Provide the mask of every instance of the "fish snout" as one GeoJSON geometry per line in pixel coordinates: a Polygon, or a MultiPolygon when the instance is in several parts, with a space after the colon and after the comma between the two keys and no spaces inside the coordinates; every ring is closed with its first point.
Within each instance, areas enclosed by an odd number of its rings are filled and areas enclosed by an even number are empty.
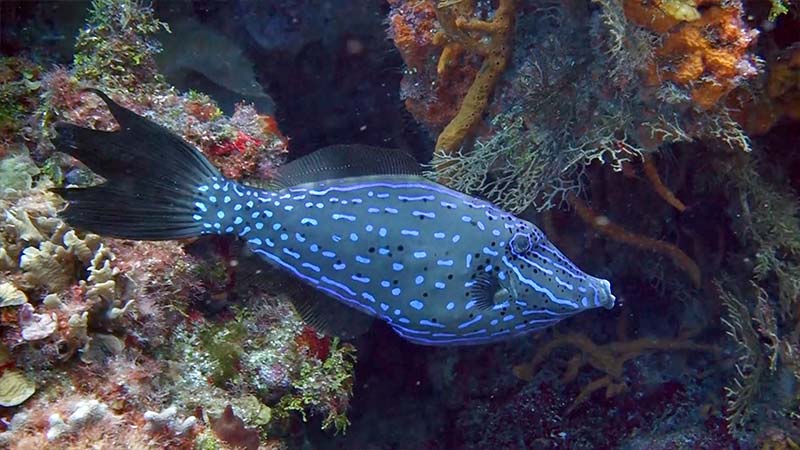
{"type": "Polygon", "coordinates": [[[597,306],[601,306],[609,310],[613,308],[615,304],[616,298],[611,291],[611,285],[609,281],[604,279],[597,279],[596,291],[597,293],[597,306]]]}

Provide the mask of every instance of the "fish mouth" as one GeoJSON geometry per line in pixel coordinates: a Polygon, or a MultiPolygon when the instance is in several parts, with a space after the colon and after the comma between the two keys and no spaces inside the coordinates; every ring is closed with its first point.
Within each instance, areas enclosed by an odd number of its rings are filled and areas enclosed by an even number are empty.
{"type": "Polygon", "coordinates": [[[613,308],[615,304],[616,298],[611,291],[611,285],[609,281],[604,279],[599,279],[600,289],[598,289],[599,305],[609,310],[613,308]]]}

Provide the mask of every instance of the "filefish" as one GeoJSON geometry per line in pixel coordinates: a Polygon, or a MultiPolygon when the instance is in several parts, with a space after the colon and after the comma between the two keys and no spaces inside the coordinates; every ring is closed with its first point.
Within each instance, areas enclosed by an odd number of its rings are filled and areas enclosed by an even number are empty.
{"type": "MultiPolygon", "coordinates": [[[[541,330],[579,312],[599,307],[612,308],[615,301],[609,281],[585,274],[556,248],[538,227],[480,199],[448,188],[422,177],[415,159],[399,151],[357,146],[330,146],[283,166],[270,189],[258,189],[223,177],[198,150],[168,130],[116,104],[101,91],[92,90],[104,100],[121,129],[108,133],[59,122],[55,148],[77,158],[106,180],[103,184],[83,188],[71,187],[55,189],[69,204],[60,214],[71,226],[111,237],[144,240],[164,240],[209,235],[228,235],[245,241],[250,250],[267,262],[325,294],[325,303],[336,302],[351,313],[362,313],[383,320],[402,337],[414,343],[440,346],[490,343],[541,330]]],[[[300,313],[322,324],[326,319],[315,304],[304,304],[300,313]]]]}

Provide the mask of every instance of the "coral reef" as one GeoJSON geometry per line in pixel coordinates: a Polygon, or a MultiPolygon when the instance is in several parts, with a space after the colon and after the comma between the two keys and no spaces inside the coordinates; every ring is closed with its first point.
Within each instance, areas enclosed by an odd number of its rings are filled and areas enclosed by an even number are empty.
{"type": "Polygon", "coordinates": [[[65,205],[47,189],[59,184],[95,184],[96,177],[74,161],[51,151],[52,126],[58,119],[106,131],[117,126],[98,98],[83,92],[84,87],[102,88],[123,104],[175,131],[200,148],[228,176],[263,184],[283,160],[288,145],[273,117],[259,114],[252,105],[238,104],[231,118],[224,115],[209,96],[198,92],[179,92],[164,82],[153,61],[160,47],[153,34],[168,26],[156,18],[153,10],[137,2],[95,0],[78,38],[73,66],[46,71],[22,59],[4,58],[0,105],[17,108],[2,116],[0,165],[0,300],[2,304],[0,331],[0,413],[6,421],[0,436],[3,448],[87,448],[91,445],[117,449],[133,441],[142,448],[193,448],[258,447],[259,435],[287,436],[294,422],[319,415],[325,428],[344,429],[353,379],[354,348],[318,337],[328,352],[309,351],[303,325],[275,285],[231,283],[238,273],[245,280],[240,252],[215,242],[136,242],[108,239],[69,228],[56,214],[65,205]],[[246,442],[230,438],[230,417],[238,417],[248,431],[246,442]]]}
{"type": "MultiPolygon", "coordinates": [[[[561,2],[517,2],[511,54],[487,104],[480,107],[487,119],[471,127],[472,136],[433,156],[428,175],[461,191],[474,192],[539,223],[550,238],[568,253],[609,272],[621,292],[622,311],[589,327],[577,320],[566,330],[542,337],[528,348],[534,363],[514,362],[516,374],[527,383],[521,392],[493,383],[505,400],[499,408],[490,401],[467,412],[463,429],[478,423],[492,431],[459,441],[467,447],[671,448],[684,445],[706,448],[791,447],[797,440],[797,302],[800,297],[798,264],[797,155],[790,150],[797,145],[797,11],[794,2],[596,0],[561,2]],[[660,386],[677,412],[699,390],[704,410],[700,415],[680,412],[638,434],[615,430],[598,436],[595,423],[583,413],[607,406],[617,411],[630,407],[627,417],[644,418],[646,411],[626,403],[630,388],[646,379],[652,351],[663,350],[670,358],[689,348],[702,351],[717,368],[693,380],[665,375],[660,386]],[[499,424],[517,420],[528,416],[541,431],[503,430],[499,424]],[[562,431],[529,413],[530,408],[539,414],[570,418],[562,431]],[[567,366],[559,386],[548,367],[561,361],[567,366]],[[563,346],[579,348],[578,356],[564,354],[563,346]]],[[[491,10],[465,2],[393,2],[390,33],[410,68],[405,78],[426,94],[425,101],[405,102],[414,117],[436,133],[448,123],[432,112],[443,105],[451,111],[465,91],[444,91],[432,81],[449,71],[475,70],[478,60],[467,57],[454,65],[464,50],[446,41],[442,54],[435,52],[425,30],[453,32],[446,16],[429,14],[442,7],[492,20],[491,10]]]]}
{"type": "Polygon", "coordinates": [[[607,164],[619,171],[624,163],[641,160],[644,155],[655,152],[660,144],[694,140],[704,136],[727,135],[728,128],[737,126],[723,111],[707,113],[703,119],[685,108],[691,97],[671,85],[661,89],[659,93],[670,98],[670,102],[657,102],[641,82],[642,71],[655,56],[650,34],[627,21],[620,8],[609,2],[594,26],[587,26],[584,19],[559,8],[551,8],[546,15],[528,14],[518,20],[516,40],[527,44],[516,47],[511,68],[514,73],[507,85],[496,97],[494,108],[504,111],[493,119],[487,137],[478,138],[473,149],[454,155],[437,153],[432,164],[437,173],[458,189],[481,193],[501,205],[519,212],[532,205],[542,210],[559,205],[569,193],[580,193],[585,169],[595,163],[607,164]],[[599,88],[596,80],[610,78],[614,83],[612,88],[599,88]],[[565,92],[569,99],[554,99],[557,92],[565,92]],[[570,69],[578,62],[585,67],[581,70],[570,69]],[[581,42],[573,36],[586,36],[586,41],[581,42]],[[625,38],[614,38],[623,32],[625,38]],[[574,31],[565,34],[565,27],[574,31]]]}
{"type": "MultiPolygon", "coordinates": [[[[25,137],[25,144],[37,161],[45,161],[53,152],[49,140],[53,134],[52,124],[59,119],[99,129],[110,130],[116,126],[100,100],[82,92],[85,87],[97,88],[113,94],[120,103],[159,122],[197,146],[228,176],[238,179],[263,179],[269,177],[286,152],[287,140],[278,131],[272,116],[259,114],[251,104],[237,104],[231,117],[224,116],[213,100],[206,95],[192,91],[181,93],[168,85],[159,73],[154,59],[161,48],[153,36],[168,25],[156,19],[152,10],[133,1],[122,2],[97,0],[92,3],[87,22],[77,39],[73,65],[70,71],[59,67],[47,72],[19,68],[14,59],[5,59],[6,71],[23,79],[9,85],[9,93],[2,97],[10,104],[26,105],[36,119],[35,125],[9,124],[9,133],[0,136],[10,142],[14,140],[13,129],[21,129],[25,137]],[[20,98],[35,95],[36,103],[20,98]]],[[[54,175],[54,181],[81,181],[74,171],[74,163],[57,157],[43,164],[54,175]],[[76,179],[63,179],[67,174],[75,175],[76,179]]]]}

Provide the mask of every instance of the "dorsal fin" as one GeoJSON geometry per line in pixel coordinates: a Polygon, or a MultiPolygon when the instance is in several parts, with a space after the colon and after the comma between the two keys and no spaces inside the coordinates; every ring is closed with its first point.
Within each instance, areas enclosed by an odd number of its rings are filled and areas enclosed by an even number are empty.
{"type": "Polygon", "coordinates": [[[387,149],[361,145],[335,145],[322,148],[308,155],[281,166],[273,182],[274,187],[283,188],[313,182],[350,177],[377,175],[421,175],[419,164],[413,157],[399,150],[387,149]]]}

